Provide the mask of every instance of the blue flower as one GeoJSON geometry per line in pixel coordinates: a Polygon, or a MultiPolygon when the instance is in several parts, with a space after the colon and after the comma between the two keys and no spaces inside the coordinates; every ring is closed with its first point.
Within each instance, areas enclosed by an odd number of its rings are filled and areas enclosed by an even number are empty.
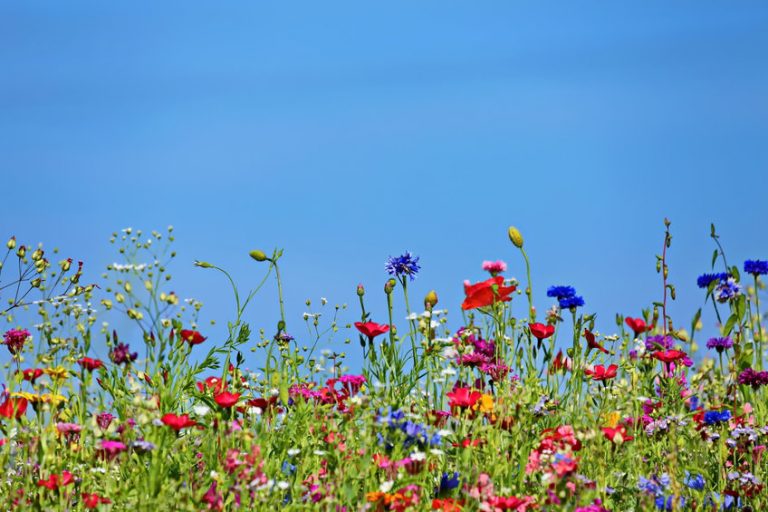
{"type": "Polygon", "coordinates": [[[439,486],[436,494],[440,495],[460,486],[459,473],[455,471],[452,475],[446,472],[443,472],[441,477],[439,486]]]}
{"type": "Polygon", "coordinates": [[[585,303],[583,298],[579,296],[573,296],[571,297],[567,297],[559,299],[559,304],[560,308],[565,309],[580,307],[584,306],[585,303]]]}
{"type": "Polygon", "coordinates": [[[726,280],[731,276],[727,273],[718,273],[708,274],[706,273],[701,275],[697,279],[697,284],[699,288],[708,288],[711,283],[715,281],[722,281],[726,280]]]}
{"type": "Polygon", "coordinates": [[[406,251],[404,254],[398,257],[389,257],[385,264],[386,271],[391,275],[401,277],[405,275],[409,276],[411,280],[414,280],[416,275],[420,269],[420,266],[418,265],[419,257],[414,257],[410,252],[406,251]]]}
{"type": "Polygon", "coordinates": [[[716,349],[718,353],[722,353],[723,351],[732,347],[734,342],[728,337],[721,337],[719,338],[712,338],[707,341],[706,346],[709,349],[716,349]]]}
{"type": "Polygon", "coordinates": [[[693,476],[686,470],[686,476],[684,481],[685,485],[692,489],[697,490],[702,490],[705,485],[704,477],[700,474],[693,476]]]}
{"type": "Polygon", "coordinates": [[[565,298],[574,297],[576,293],[575,289],[571,286],[551,286],[547,291],[547,296],[556,298],[559,300],[565,298]]]}
{"type": "Polygon", "coordinates": [[[656,507],[660,510],[668,511],[677,510],[681,510],[685,508],[685,497],[680,497],[676,498],[674,495],[666,496],[661,495],[656,497],[655,502],[656,507]]]}
{"type": "Polygon", "coordinates": [[[706,425],[712,425],[723,422],[727,421],[731,418],[731,414],[730,410],[726,410],[722,411],[709,411],[705,412],[704,416],[703,421],[706,425]]]}
{"type": "Polygon", "coordinates": [[[734,298],[741,293],[741,288],[734,278],[730,277],[725,280],[721,280],[720,284],[716,287],[713,295],[718,302],[723,303],[734,298]]]}
{"type": "Polygon", "coordinates": [[[744,263],[744,272],[755,275],[755,276],[768,274],[768,261],[756,260],[746,260],[744,263]]]}
{"type": "Polygon", "coordinates": [[[287,461],[282,462],[281,470],[282,472],[287,475],[291,475],[295,473],[297,469],[295,465],[291,464],[287,461]]]}

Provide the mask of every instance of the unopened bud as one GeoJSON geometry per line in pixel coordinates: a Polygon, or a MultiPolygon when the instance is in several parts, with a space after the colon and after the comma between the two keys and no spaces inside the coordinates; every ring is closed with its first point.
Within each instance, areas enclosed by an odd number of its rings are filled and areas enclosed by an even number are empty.
{"type": "Polygon", "coordinates": [[[6,245],[9,250],[11,250],[15,248],[16,246],[16,237],[14,236],[12,236],[8,241],[6,245]]]}
{"type": "Polygon", "coordinates": [[[34,278],[30,283],[31,287],[35,288],[39,288],[41,284],[41,278],[34,278]]]}
{"type": "Polygon", "coordinates": [[[268,260],[268,258],[264,252],[260,250],[253,250],[249,252],[250,257],[257,261],[262,262],[268,260]]]}
{"type": "Polygon", "coordinates": [[[283,332],[285,329],[286,325],[284,321],[280,320],[277,325],[277,328],[279,332],[283,332]]]}
{"type": "Polygon", "coordinates": [[[69,258],[65,260],[62,260],[59,264],[63,272],[67,272],[71,267],[72,260],[73,259],[69,258]]]}
{"type": "Polygon", "coordinates": [[[30,258],[34,261],[38,261],[42,259],[43,253],[42,249],[38,248],[34,250],[30,258]]]}
{"type": "Polygon", "coordinates": [[[508,234],[511,241],[515,246],[519,248],[523,248],[524,241],[522,236],[519,230],[515,226],[510,226],[508,230],[508,234]]]}
{"type": "Polygon", "coordinates": [[[359,297],[363,297],[365,294],[365,290],[363,285],[362,284],[358,284],[357,289],[357,294],[359,297]]]}
{"type": "Polygon", "coordinates": [[[396,285],[396,280],[393,278],[391,278],[386,281],[384,288],[385,293],[389,295],[390,294],[391,294],[394,289],[396,285]]]}
{"type": "Polygon", "coordinates": [[[19,258],[24,258],[26,254],[26,248],[24,245],[20,245],[16,252],[16,253],[19,258]]]}
{"type": "Polygon", "coordinates": [[[424,301],[425,309],[432,309],[438,302],[438,298],[437,294],[435,290],[430,290],[425,297],[424,301]]]}
{"type": "Polygon", "coordinates": [[[202,268],[211,268],[214,266],[208,262],[196,260],[194,263],[194,265],[202,268]]]}

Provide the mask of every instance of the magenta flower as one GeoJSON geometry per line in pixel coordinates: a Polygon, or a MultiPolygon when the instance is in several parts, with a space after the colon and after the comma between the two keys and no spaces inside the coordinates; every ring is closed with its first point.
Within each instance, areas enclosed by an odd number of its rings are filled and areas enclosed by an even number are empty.
{"type": "Polygon", "coordinates": [[[493,276],[506,271],[507,269],[507,264],[501,260],[495,261],[483,261],[482,265],[482,269],[488,272],[493,276]]]}
{"type": "Polygon", "coordinates": [[[21,351],[25,343],[30,336],[30,332],[25,329],[12,329],[5,332],[4,337],[4,343],[8,348],[9,352],[13,355],[15,355],[21,351]]]}

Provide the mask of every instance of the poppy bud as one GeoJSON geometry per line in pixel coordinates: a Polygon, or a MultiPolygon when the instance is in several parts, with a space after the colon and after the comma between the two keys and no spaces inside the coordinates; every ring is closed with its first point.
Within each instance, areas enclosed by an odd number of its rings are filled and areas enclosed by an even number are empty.
{"type": "Polygon", "coordinates": [[[268,258],[264,252],[260,250],[253,250],[249,252],[249,254],[253,259],[260,262],[268,260],[268,258]]]}
{"type": "Polygon", "coordinates": [[[438,297],[435,291],[433,290],[432,290],[426,294],[424,301],[425,309],[432,309],[438,302],[438,297]]]}
{"type": "Polygon", "coordinates": [[[202,268],[211,268],[214,266],[213,265],[209,263],[204,261],[200,261],[196,260],[194,263],[194,265],[202,268]]]}
{"type": "Polygon", "coordinates": [[[365,290],[363,285],[362,284],[358,284],[357,289],[357,294],[359,297],[363,297],[365,293],[365,290]]]}
{"type": "Polygon", "coordinates": [[[384,288],[384,290],[387,295],[391,294],[394,289],[396,285],[396,280],[393,278],[391,278],[386,281],[384,288]]]}
{"type": "Polygon", "coordinates": [[[508,234],[511,241],[515,246],[519,248],[523,248],[523,242],[524,244],[523,238],[519,230],[515,226],[510,226],[508,230],[508,234]]]}

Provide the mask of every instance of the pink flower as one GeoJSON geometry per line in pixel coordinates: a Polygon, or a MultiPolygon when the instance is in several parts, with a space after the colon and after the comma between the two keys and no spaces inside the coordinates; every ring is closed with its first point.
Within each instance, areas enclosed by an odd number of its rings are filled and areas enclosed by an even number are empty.
{"type": "Polygon", "coordinates": [[[495,261],[483,261],[482,265],[482,269],[489,272],[493,276],[498,274],[507,270],[507,264],[501,260],[495,261]]]}
{"type": "Polygon", "coordinates": [[[30,336],[30,332],[25,329],[17,330],[19,329],[12,329],[5,332],[4,337],[4,343],[8,348],[9,352],[13,355],[15,355],[21,351],[25,343],[30,336]]]}

